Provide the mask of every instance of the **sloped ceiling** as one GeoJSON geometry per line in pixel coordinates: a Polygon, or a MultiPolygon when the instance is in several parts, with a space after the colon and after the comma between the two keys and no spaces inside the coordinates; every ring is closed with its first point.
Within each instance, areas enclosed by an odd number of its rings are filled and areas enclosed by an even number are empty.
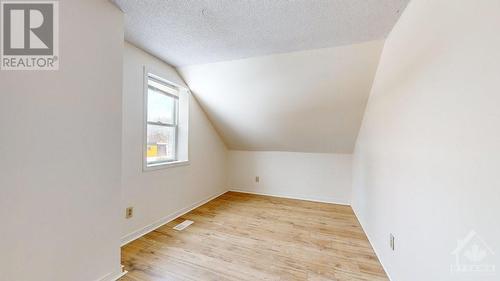
{"type": "Polygon", "coordinates": [[[304,51],[201,65],[183,67],[178,69],[220,133],[230,149],[311,152],[348,153],[352,152],[383,45],[383,41],[374,41],[366,43],[323,49],[304,51]]]}
{"type": "Polygon", "coordinates": [[[350,153],[353,149],[382,48],[384,39],[390,31],[409,0],[254,0],[250,1],[220,0],[111,0],[125,12],[125,32],[126,40],[175,66],[186,81],[230,149],[350,153]]]}

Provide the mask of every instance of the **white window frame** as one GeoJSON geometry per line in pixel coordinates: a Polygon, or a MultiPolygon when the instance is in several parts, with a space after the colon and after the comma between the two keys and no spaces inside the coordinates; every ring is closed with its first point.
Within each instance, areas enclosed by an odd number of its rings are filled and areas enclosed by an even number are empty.
{"type": "Polygon", "coordinates": [[[144,79],[143,83],[144,87],[143,92],[144,109],[143,126],[143,170],[146,171],[160,169],[169,167],[180,166],[189,164],[189,160],[179,160],[179,117],[180,97],[173,94],[162,92],[165,94],[177,99],[174,113],[175,117],[174,125],[152,122],[148,122],[148,109],[149,79],[152,78],[157,81],[171,87],[176,88],[178,91],[179,96],[184,87],[165,79],[158,75],[148,67],[144,66],[144,79]],[[147,149],[148,145],[147,140],[147,132],[148,124],[170,127],[175,127],[176,131],[175,136],[175,159],[151,164],[148,164],[147,157],[147,149]]]}

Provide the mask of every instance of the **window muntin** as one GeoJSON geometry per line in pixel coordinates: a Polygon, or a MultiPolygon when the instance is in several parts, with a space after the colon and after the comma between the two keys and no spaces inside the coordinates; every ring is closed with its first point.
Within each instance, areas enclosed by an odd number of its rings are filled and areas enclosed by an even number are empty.
{"type": "Polygon", "coordinates": [[[146,147],[146,163],[147,167],[155,166],[172,162],[177,160],[178,122],[178,114],[179,92],[178,88],[148,73],[147,98],[146,147]]]}

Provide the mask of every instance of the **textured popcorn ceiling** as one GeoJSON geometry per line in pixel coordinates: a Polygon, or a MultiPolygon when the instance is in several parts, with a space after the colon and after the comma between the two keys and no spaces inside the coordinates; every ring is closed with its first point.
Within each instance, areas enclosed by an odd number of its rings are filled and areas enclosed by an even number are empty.
{"type": "Polygon", "coordinates": [[[113,0],[125,13],[126,39],[139,47],[176,66],[227,145],[230,149],[309,152],[352,153],[385,39],[407,4],[407,0],[227,0],[208,0],[204,1],[182,0],[113,0]]]}
{"type": "Polygon", "coordinates": [[[409,0],[234,0],[112,0],[125,12],[126,36],[127,40],[175,66],[181,66],[231,60],[277,53],[346,45],[385,38],[393,26],[409,0]]]}

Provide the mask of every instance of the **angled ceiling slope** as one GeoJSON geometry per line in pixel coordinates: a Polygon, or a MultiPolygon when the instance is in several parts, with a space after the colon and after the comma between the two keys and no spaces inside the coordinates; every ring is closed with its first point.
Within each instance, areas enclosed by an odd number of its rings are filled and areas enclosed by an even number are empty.
{"type": "Polygon", "coordinates": [[[127,41],[176,66],[230,149],[341,153],[352,152],[385,39],[409,0],[259,0],[245,1],[223,0],[177,0],[161,1],[111,0],[124,10],[127,41]]]}
{"type": "Polygon", "coordinates": [[[382,39],[386,37],[409,0],[244,0],[150,0],[146,1],[128,0],[112,0],[125,12],[125,34],[126,40],[175,66],[182,66],[231,60],[271,54],[352,44],[382,39]]]}
{"type": "Polygon", "coordinates": [[[183,67],[178,69],[230,149],[244,150],[352,153],[367,100],[383,46],[383,41],[374,41],[366,43],[323,49],[304,51],[201,65],[183,67]]]}

